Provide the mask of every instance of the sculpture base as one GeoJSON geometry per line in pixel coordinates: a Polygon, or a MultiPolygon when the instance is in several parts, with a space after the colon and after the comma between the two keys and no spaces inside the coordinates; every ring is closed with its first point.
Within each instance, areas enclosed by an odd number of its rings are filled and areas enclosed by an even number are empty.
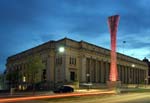
{"type": "Polygon", "coordinates": [[[121,81],[107,81],[107,85],[108,89],[112,90],[118,88],[122,87],[121,86],[121,81]]]}

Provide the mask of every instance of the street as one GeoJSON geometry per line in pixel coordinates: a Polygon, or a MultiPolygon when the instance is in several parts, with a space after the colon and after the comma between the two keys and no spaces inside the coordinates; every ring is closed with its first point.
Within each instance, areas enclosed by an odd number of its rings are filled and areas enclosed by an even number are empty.
{"type": "Polygon", "coordinates": [[[15,103],[28,103],[26,102],[31,103],[78,103],[76,102],[85,103],[150,103],[150,93],[127,93],[127,94],[111,95],[104,95],[90,96],[82,97],[70,98],[66,97],[68,98],[55,99],[38,100],[27,101],[17,102],[12,102],[15,103]]]}
{"type": "Polygon", "coordinates": [[[67,97],[65,98],[70,97],[78,97],[83,96],[98,95],[111,94],[115,94],[115,91],[99,91],[92,90],[84,92],[79,91],[81,92],[67,93],[62,93],[50,94],[52,93],[43,95],[38,94],[40,95],[34,95],[26,96],[18,97],[17,94],[15,98],[15,96],[6,98],[0,98],[0,103],[9,102],[15,102],[20,101],[18,102],[23,101],[34,100],[49,99],[54,99],[55,98],[56,99],[63,98],[67,97]]]}

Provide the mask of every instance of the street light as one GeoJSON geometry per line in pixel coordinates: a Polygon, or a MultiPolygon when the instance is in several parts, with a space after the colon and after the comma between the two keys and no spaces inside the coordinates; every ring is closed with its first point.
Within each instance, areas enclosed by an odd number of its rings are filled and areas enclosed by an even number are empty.
{"type": "Polygon", "coordinates": [[[59,47],[59,52],[62,53],[66,50],[65,49],[64,47],[59,47]]]}
{"type": "Polygon", "coordinates": [[[86,74],[87,78],[87,82],[88,90],[89,90],[91,85],[92,85],[90,82],[90,74],[88,73],[86,74]]]}
{"type": "Polygon", "coordinates": [[[135,66],[135,64],[133,64],[130,66],[134,68],[135,66]]]}
{"type": "Polygon", "coordinates": [[[146,76],[145,81],[145,89],[147,84],[148,79],[146,76]]]}
{"type": "Polygon", "coordinates": [[[90,74],[87,73],[86,75],[87,77],[87,83],[90,82],[89,78],[90,74]]]}

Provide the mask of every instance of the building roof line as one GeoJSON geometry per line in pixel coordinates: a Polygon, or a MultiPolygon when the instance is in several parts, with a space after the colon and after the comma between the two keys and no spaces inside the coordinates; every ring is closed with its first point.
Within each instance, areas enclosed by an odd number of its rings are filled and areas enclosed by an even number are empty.
{"type": "MultiPolygon", "coordinates": [[[[16,54],[8,57],[8,59],[16,56],[24,53],[37,48],[42,46],[53,42],[57,42],[65,40],[69,40],[77,43],[81,43],[82,42],[92,46],[94,46],[101,49],[108,50],[106,51],[110,52],[110,50],[100,46],[87,42],[83,40],[78,41],[76,40],[71,39],[67,37],[65,37],[56,41],[54,40],[50,40],[44,43],[37,46],[24,51],[16,54]]],[[[116,53],[122,56],[129,57],[129,58],[137,60],[141,62],[143,60],[138,59],[134,57],[129,56],[118,52],[116,53]]]]}

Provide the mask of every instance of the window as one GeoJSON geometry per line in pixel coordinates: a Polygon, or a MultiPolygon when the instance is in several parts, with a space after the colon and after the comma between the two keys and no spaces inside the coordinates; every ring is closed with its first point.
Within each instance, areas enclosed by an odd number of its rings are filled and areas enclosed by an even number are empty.
{"type": "Polygon", "coordinates": [[[43,80],[46,80],[46,69],[43,69],[43,73],[42,75],[43,77],[42,76],[43,80]]]}
{"type": "Polygon", "coordinates": [[[74,65],[76,65],[76,58],[74,57],[70,57],[70,59],[69,64],[74,65]]]}
{"type": "Polygon", "coordinates": [[[57,59],[56,57],[56,64],[62,64],[62,57],[58,57],[57,59]]]}

